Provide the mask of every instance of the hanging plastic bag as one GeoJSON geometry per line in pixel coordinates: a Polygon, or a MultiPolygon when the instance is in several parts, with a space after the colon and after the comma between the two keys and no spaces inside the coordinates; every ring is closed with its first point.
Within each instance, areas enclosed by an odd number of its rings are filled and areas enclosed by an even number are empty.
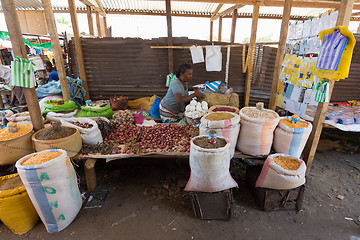
{"type": "Polygon", "coordinates": [[[203,49],[201,46],[194,46],[194,45],[190,47],[191,57],[192,55],[192,60],[193,64],[200,63],[204,62],[204,58],[203,49]]]}
{"type": "Polygon", "coordinates": [[[206,71],[218,71],[218,72],[222,70],[222,59],[221,46],[206,46],[206,71]]]}

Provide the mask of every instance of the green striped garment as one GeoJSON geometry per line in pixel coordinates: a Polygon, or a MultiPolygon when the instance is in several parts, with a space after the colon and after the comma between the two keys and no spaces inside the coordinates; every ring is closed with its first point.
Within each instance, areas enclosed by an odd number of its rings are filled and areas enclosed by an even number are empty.
{"type": "Polygon", "coordinates": [[[15,61],[12,61],[11,64],[12,80],[13,86],[17,86],[22,87],[31,88],[35,87],[35,81],[34,68],[35,64],[32,61],[18,57],[16,57],[15,61]]]}

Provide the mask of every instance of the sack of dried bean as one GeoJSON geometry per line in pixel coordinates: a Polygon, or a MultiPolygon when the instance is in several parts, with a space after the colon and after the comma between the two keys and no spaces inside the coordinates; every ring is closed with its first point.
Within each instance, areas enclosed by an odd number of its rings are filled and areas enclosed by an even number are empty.
{"type": "Polygon", "coordinates": [[[216,137],[216,144],[211,144],[206,136],[200,136],[193,138],[190,142],[190,160],[189,160],[191,171],[190,178],[185,188],[186,191],[216,192],[239,186],[231,176],[229,171],[231,158],[230,155],[230,147],[229,140],[222,137],[216,137]]]}
{"type": "Polygon", "coordinates": [[[261,172],[258,178],[256,183],[256,187],[268,188],[272,189],[283,190],[296,188],[304,184],[305,184],[305,180],[306,166],[304,161],[299,159],[299,158],[284,154],[273,154],[269,155],[265,162],[261,172]]]}
{"type": "Polygon", "coordinates": [[[73,166],[65,150],[59,149],[51,149],[28,155],[18,160],[15,165],[23,183],[37,212],[49,233],[59,232],[67,227],[76,217],[82,205],[82,201],[79,189],[77,176],[73,166]]]}
{"type": "Polygon", "coordinates": [[[83,117],[79,117],[81,118],[66,118],[60,119],[61,123],[63,126],[67,126],[79,129],[82,140],[83,143],[89,145],[94,145],[99,144],[103,142],[103,139],[100,131],[96,122],[93,120],[89,118],[83,117]]]}
{"type": "Polygon", "coordinates": [[[208,135],[212,129],[213,130],[216,131],[217,136],[222,137],[228,138],[230,141],[230,150],[231,148],[230,156],[232,157],[234,154],[237,141],[240,129],[240,117],[238,114],[227,112],[216,112],[210,113],[205,115],[201,120],[201,124],[199,128],[199,135],[208,135]]]}
{"type": "Polygon", "coordinates": [[[279,115],[274,111],[262,108],[260,109],[253,107],[245,107],[240,110],[240,121],[241,127],[239,136],[237,144],[237,149],[246,154],[258,156],[269,155],[273,141],[273,133],[279,121],[279,115]]]}
{"type": "Polygon", "coordinates": [[[312,123],[302,120],[300,120],[296,123],[291,121],[291,117],[284,117],[280,119],[277,129],[276,129],[274,133],[274,141],[273,145],[274,149],[277,153],[281,153],[288,154],[295,157],[300,157],[305,146],[312,129],[312,123]]]}

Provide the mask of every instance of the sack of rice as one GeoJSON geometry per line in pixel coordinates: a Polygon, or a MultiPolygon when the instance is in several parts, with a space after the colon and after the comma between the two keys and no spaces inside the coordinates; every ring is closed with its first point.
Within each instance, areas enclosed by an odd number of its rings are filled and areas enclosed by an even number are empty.
{"type": "Polygon", "coordinates": [[[279,115],[275,111],[266,109],[263,108],[263,103],[258,103],[256,107],[245,107],[241,109],[240,114],[240,120],[241,128],[237,144],[237,149],[246,154],[255,156],[259,156],[268,155],[270,152],[273,140],[273,133],[279,121],[279,115]]]}

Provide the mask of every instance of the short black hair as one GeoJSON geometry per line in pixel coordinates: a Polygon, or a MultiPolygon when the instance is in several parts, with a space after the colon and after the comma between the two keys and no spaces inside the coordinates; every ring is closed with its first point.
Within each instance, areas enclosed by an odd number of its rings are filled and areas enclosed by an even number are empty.
{"type": "Polygon", "coordinates": [[[181,65],[176,73],[177,78],[179,78],[181,74],[185,73],[187,71],[185,70],[192,69],[192,66],[189,64],[185,64],[187,63],[181,65]]]}
{"type": "Polygon", "coordinates": [[[48,61],[44,64],[47,66],[53,67],[52,63],[49,61],[48,61]]]}

